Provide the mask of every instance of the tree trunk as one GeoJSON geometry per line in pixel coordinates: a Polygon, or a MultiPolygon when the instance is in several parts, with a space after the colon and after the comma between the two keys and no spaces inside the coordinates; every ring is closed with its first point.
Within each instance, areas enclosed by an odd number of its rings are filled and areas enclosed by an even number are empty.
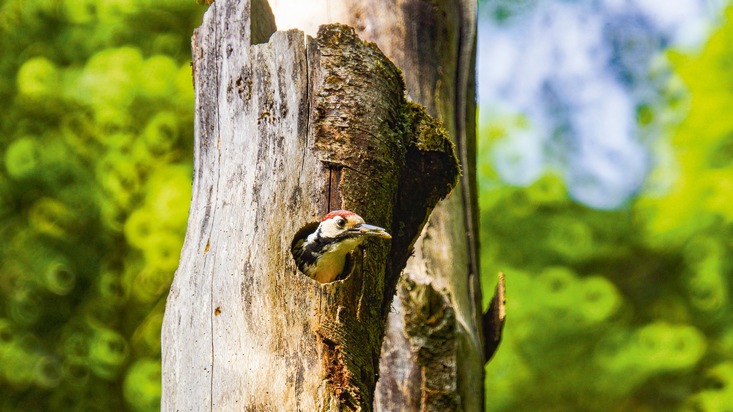
{"type": "Polygon", "coordinates": [[[475,174],[475,92],[476,0],[348,0],[342,1],[306,0],[271,0],[278,24],[283,30],[294,26],[313,34],[319,25],[336,21],[353,26],[362,38],[376,43],[404,74],[409,99],[426,107],[428,113],[442,122],[456,146],[463,172],[459,184],[448,199],[440,202],[433,212],[404,271],[404,282],[400,283],[388,322],[383,348],[375,409],[385,411],[462,409],[466,411],[483,410],[484,363],[497,347],[504,318],[502,277],[493,303],[496,310],[488,312],[482,324],[489,336],[483,343],[478,251],[478,216],[475,174]]]}
{"type": "Polygon", "coordinates": [[[169,294],[162,332],[163,368],[162,410],[274,410],[281,411],[372,410],[384,328],[399,276],[434,205],[451,191],[459,175],[458,160],[444,130],[419,107],[406,101],[401,73],[373,44],[361,41],[350,27],[338,25],[323,26],[315,40],[298,31],[275,32],[272,14],[264,0],[218,1],[210,7],[192,41],[196,108],[193,198],[180,265],[169,294]],[[392,242],[369,242],[354,254],[353,270],[345,279],[321,285],[298,271],[288,248],[296,232],[336,207],[350,209],[393,233],[392,242]]]}

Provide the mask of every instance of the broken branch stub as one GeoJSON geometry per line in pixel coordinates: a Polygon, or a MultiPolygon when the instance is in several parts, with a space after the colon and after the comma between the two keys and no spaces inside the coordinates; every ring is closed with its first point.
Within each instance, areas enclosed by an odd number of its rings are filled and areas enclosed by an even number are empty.
{"type": "Polygon", "coordinates": [[[494,355],[501,341],[503,329],[505,323],[506,313],[506,297],[505,274],[501,271],[498,275],[498,280],[493,297],[487,310],[482,317],[482,326],[485,338],[484,347],[484,355],[488,362],[494,355]]]}

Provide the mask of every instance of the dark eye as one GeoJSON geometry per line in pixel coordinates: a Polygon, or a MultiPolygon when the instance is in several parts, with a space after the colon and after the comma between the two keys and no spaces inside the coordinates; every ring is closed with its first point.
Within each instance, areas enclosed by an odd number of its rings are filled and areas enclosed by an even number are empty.
{"type": "Polygon", "coordinates": [[[336,219],[336,223],[339,228],[344,228],[345,224],[346,224],[346,220],[343,218],[340,217],[336,219]]]}

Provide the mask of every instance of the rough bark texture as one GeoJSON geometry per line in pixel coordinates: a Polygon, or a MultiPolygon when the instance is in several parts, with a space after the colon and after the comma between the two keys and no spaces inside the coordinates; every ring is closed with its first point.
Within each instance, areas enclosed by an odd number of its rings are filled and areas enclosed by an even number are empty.
{"type": "Polygon", "coordinates": [[[459,174],[458,163],[445,131],[418,106],[405,101],[403,81],[398,69],[373,44],[362,42],[348,26],[324,26],[315,40],[298,31],[277,32],[265,1],[218,1],[209,8],[193,40],[196,111],[193,197],[181,262],[169,294],[162,332],[163,366],[162,410],[231,410],[276,411],[372,410],[384,326],[400,272],[433,206],[451,191],[459,174]],[[394,239],[390,242],[369,242],[355,254],[354,270],[346,279],[322,285],[298,272],[289,250],[294,233],[333,208],[347,208],[390,230],[394,239]]]}
{"type": "MultiPolygon", "coordinates": [[[[463,173],[459,184],[450,197],[437,205],[414,248],[414,253],[403,273],[407,281],[401,284],[389,318],[383,347],[375,409],[385,411],[462,409],[466,411],[483,410],[483,377],[486,347],[483,338],[478,254],[476,185],[475,178],[475,67],[476,0],[352,0],[337,1],[311,0],[270,0],[280,28],[298,27],[309,33],[315,31],[318,25],[337,21],[353,26],[361,37],[374,42],[404,73],[408,99],[426,107],[428,114],[442,122],[456,146],[463,173]],[[451,310],[438,310],[432,317],[415,314],[435,309],[420,307],[419,300],[409,299],[410,305],[402,298],[411,296],[415,290],[430,296],[442,296],[451,310]],[[436,357],[424,355],[445,338],[442,327],[452,323],[454,337],[446,341],[451,350],[436,357]],[[440,324],[441,329],[429,324],[415,325],[429,318],[440,324]],[[299,5],[298,15],[290,16],[286,12],[299,5]],[[433,367],[436,361],[445,366],[438,372],[433,367]],[[420,285],[419,289],[406,290],[407,285],[420,285]]],[[[492,327],[493,318],[485,318],[487,327],[492,327]]]]}

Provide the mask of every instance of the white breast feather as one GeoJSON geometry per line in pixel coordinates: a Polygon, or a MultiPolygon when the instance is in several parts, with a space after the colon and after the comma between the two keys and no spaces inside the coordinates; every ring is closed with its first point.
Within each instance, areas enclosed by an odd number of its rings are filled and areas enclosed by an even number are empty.
{"type": "Polygon", "coordinates": [[[329,251],[323,254],[316,264],[314,270],[316,275],[315,279],[323,283],[333,281],[344,270],[346,255],[355,248],[362,242],[363,238],[351,238],[333,245],[329,251]]]}

